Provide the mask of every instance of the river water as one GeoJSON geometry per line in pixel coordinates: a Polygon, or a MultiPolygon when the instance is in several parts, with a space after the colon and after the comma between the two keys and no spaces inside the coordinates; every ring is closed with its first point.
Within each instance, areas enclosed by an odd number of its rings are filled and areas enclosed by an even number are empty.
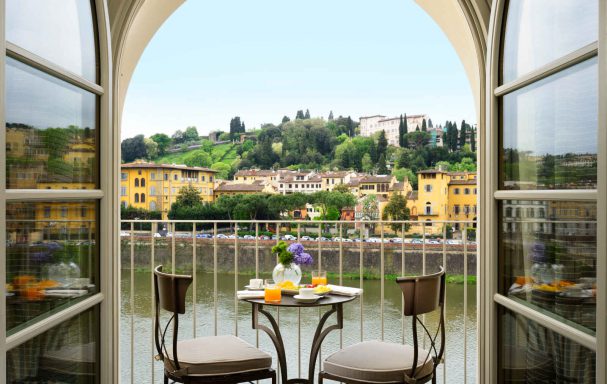
{"type": "MultiPolygon", "coordinates": [[[[162,383],[162,363],[153,361],[152,320],[151,272],[134,272],[134,281],[131,281],[131,270],[123,270],[121,278],[121,312],[120,369],[123,383],[162,383]],[[134,313],[132,316],[131,283],[134,287],[134,313]],[[131,340],[131,323],[134,327],[133,344],[131,340]]],[[[464,284],[448,284],[446,302],[446,363],[438,367],[438,383],[464,383],[466,376],[468,384],[475,382],[477,340],[476,335],[476,286],[470,283],[467,288],[467,305],[464,306],[464,284]],[[442,378],[446,368],[446,381],[442,378]]],[[[381,284],[379,280],[365,280],[363,284],[364,296],[344,305],[344,327],[342,332],[333,332],[325,339],[321,353],[321,359],[338,350],[340,345],[347,346],[362,340],[370,340],[382,338],[381,295],[381,284]]],[[[265,333],[251,329],[251,306],[246,303],[235,303],[235,277],[240,290],[254,275],[218,274],[217,334],[234,334],[274,355],[273,365],[278,366],[273,344],[265,333]]],[[[299,311],[295,309],[284,309],[280,311],[280,326],[287,350],[289,378],[307,376],[307,366],[311,342],[319,317],[319,310],[310,308],[299,311]],[[301,320],[300,332],[298,333],[298,316],[301,320]]],[[[196,299],[196,328],[193,324],[192,287],[188,293],[188,312],[180,318],[180,340],[197,336],[214,335],[215,313],[213,306],[213,273],[198,272],[197,276],[196,299]]],[[[400,289],[394,281],[385,281],[385,290],[383,312],[383,340],[394,342],[411,341],[411,322],[408,318],[403,331],[400,289]]],[[[435,329],[437,316],[427,315],[425,322],[435,329]]],[[[359,287],[359,280],[344,280],[343,285],[359,287]]],[[[327,323],[332,324],[335,318],[331,318],[327,323]]]]}

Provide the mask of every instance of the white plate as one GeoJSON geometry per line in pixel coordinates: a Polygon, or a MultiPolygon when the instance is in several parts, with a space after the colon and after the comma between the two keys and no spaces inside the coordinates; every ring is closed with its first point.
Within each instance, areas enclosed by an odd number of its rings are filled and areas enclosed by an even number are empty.
{"type": "Polygon", "coordinates": [[[256,291],[264,290],[264,288],[262,287],[253,287],[249,285],[245,285],[245,287],[247,290],[256,291]]]}
{"type": "Polygon", "coordinates": [[[309,297],[305,297],[305,298],[300,295],[296,295],[292,297],[296,300],[296,301],[304,303],[312,303],[316,301],[321,298],[321,296],[315,295],[309,297]]]}

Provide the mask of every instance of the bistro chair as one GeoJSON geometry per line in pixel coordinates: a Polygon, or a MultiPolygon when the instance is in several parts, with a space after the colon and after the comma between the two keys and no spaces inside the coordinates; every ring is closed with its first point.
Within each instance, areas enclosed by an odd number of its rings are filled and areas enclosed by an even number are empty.
{"type": "Polygon", "coordinates": [[[442,268],[439,272],[431,275],[411,277],[401,277],[396,280],[402,290],[404,299],[404,316],[412,316],[412,326],[413,346],[377,341],[362,342],[345,348],[331,355],[324,361],[323,370],[319,374],[319,383],[323,384],[323,378],[351,384],[366,383],[394,383],[419,384],[429,382],[436,383],[436,368],[442,360],[445,344],[444,311],[445,283],[445,274],[442,268]],[[421,320],[419,316],[436,310],[440,310],[437,330],[433,335],[421,320]],[[429,338],[429,349],[425,350],[419,346],[418,333],[418,322],[423,329],[423,337],[429,338]],[[440,337],[440,347],[436,344],[440,337]]]}
{"type": "Polygon", "coordinates": [[[169,380],[182,383],[236,383],[267,379],[272,379],[272,384],[276,383],[276,372],[271,368],[272,362],[271,356],[237,337],[230,335],[203,337],[188,340],[178,341],[179,315],[185,313],[185,298],[188,289],[193,280],[192,276],[170,274],[162,272],[162,266],[158,266],[154,271],[155,327],[155,342],[158,355],[155,358],[164,362],[164,383],[168,384],[169,380]],[[160,309],[173,313],[171,317],[163,328],[160,323],[160,309]],[[170,343],[167,347],[167,332],[172,321],[173,325],[170,343]]]}

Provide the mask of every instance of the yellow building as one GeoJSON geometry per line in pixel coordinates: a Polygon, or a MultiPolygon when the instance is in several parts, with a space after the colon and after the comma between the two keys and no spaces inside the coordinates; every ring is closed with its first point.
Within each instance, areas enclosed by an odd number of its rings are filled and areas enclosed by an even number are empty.
{"type": "Polygon", "coordinates": [[[262,181],[268,183],[273,182],[277,182],[279,179],[279,172],[272,170],[266,170],[253,169],[249,170],[240,170],[235,173],[234,177],[234,181],[242,183],[251,183],[255,181],[262,181]]]}
{"type": "Polygon", "coordinates": [[[175,201],[182,187],[190,185],[199,190],[202,200],[211,203],[214,199],[214,184],[216,171],[207,168],[195,167],[188,167],[184,165],[177,165],[157,164],[138,161],[121,165],[120,199],[123,206],[131,206],[152,211],[161,211],[163,221],[168,219],[168,213],[171,206],[175,201]]]}
{"type": "MultiPolygon", "coordinates": [[[[449,206],[448,211],[448,219],[455,221],[475,221],[477,216],[477,182],[475,173],[463,172],[457,173],[450,173],[449,191],[448,202],[449,206]]],[[[453,223],[453,229],[457,231],[463,229],[463,225],[459,223],[453,223]]],[[[466,226],[472,227],[471,224],[466,226]]]]}
{"type": "Polygon", "coordinates": [[[322,189],[326,191],[332,191],[337,185],[350,183],[350,181],[358,175],[354,172],[350,171],[333,171],[331,172],[325,172],[320,174],[322,182],[322,189]]]}

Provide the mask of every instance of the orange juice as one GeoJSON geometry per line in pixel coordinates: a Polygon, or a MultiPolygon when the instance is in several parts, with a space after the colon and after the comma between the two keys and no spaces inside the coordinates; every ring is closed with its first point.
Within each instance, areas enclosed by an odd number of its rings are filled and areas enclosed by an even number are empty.
{"type": "Polygon", "coordinates": [[[277,286],[266,286],[264,290],[264,298],[265,302],[272,303],[279,303],[281,300],[281,288],[277,286]]]}
{"type": "Polygon", "coordinates": [[[312,279],[312,284],[315,285],[327,285],[327,279],[325,275],[325,277],[317,276],[313,276],[312,279]]]}

